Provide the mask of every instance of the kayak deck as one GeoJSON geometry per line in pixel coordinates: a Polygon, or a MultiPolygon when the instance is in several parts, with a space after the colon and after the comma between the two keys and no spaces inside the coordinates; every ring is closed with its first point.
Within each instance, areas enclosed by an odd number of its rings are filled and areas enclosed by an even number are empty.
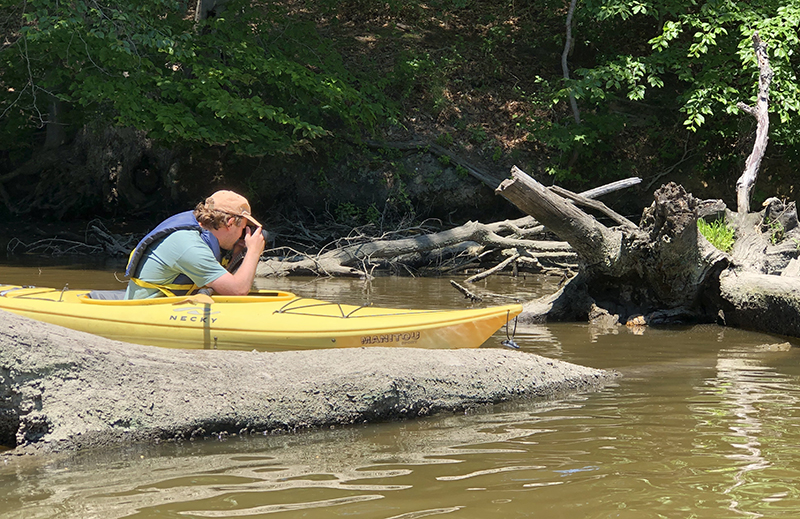
{"type": "Polygon", "coordinates": [[[42,321],[123,341],[180,348],[282,350],[338,347],[397,346],[428,348],[459,348],[478,347],[496,331],[521,312],[522,306],[517,304],[475,309],[449,310],[430,310],[385,308],[337,303],[302,297],[284,291],[258,291],[246,296],[191,296],[163,297],[141,300],[115,300],[91,299],[89,290],[60,290],[52,288],[0,285],[0,309],[42,321]]]}

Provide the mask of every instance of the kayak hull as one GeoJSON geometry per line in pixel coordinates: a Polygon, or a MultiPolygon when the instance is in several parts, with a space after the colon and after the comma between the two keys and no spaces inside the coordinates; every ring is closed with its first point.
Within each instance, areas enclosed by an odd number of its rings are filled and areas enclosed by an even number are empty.
{"type": "Polygon", "coordinates": [[[58,290],[50,288],[0,285],[0,309],[38,320],[122,341],[176,348],[263,350],[267,351],[351,347],[469,348],[479,346],[522,311],[520,304],[484,308],[455,310],[417,310],[367,307],[334,303],[301,297],[283,291],[259,291],[247,296],[214,296],[166,297],[132,301],[91,299],[88,290],[58,290]]]}

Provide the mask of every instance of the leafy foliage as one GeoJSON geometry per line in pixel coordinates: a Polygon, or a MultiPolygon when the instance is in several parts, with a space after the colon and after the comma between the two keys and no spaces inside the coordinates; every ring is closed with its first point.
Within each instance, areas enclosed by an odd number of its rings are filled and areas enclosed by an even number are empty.
{"type": "Polygon", "coordinates": [[[770,236],[770,242],[773,246],[779,243],[785,238],[785,230],[783,224],[778,220],[773,220],[767,217],[765,223],[768,229],[770,236]]]}
{"type": "MultiPolygon", "coordinates": [[[[753,80],[757,75],[750,37],[758,30],[770,43],[775,68],[794,69],[788,59],[797,43],[797,30],[800,17],[797,8],[782,6],[782,2],[766,2],[747,6],[731,1],[706,2],[699,5],[666,0],[651,2],[633,2],[622,0],[602,0],[587,3],[582,18],[585,25],[603,22],[599,32],[586,25],[592,39],[608,44],[610,36],[604,32],[610,28],[618,31],[622,27],[634,30],[624,33],[632,38],[627,44],[638,52],[624,52],[622,48],[605,48],[604,55],[594,67],[577,70],[581,79],[571,85],[577,96],[589,100],[601,100],[620,95],[634,101],[643,99],[648,89],[665,87],[665,81],[676,80],[686,89],[679,96],[687,117],[684,123],[690,130],[696,130],[705,123],[705,116],[715,114],[715,108],[734,114],[736,101],[753,98],[753,80]],[[652,18],[652,23],[636,24],[643,17],[652,18]]],[[[780,107],[796,113],[797,102],[780,107]]],[[[784,93],[790,96],[798,92],[795,87],[784,93]]],[[[784,80],[792,80],[793,74],[784,75],[784,80]]]]}
{"type": "Polygon", "coordinates": [[[386,106],[367,88],[359,91],[356,79],[343,68],[341,58],[329,42],[319,36],[313,24],[289,17],[279,4],[252,5],[242,0],[232,0],[221,15],[195,24],[184,1],[173,0],[101,1],[3,0],[3,8],[21,17],[13,42],[0,51],[0,107],[2,136],[14,135],[46,123],[49,104],[57,100],[70,107],[68,123],[79,125],[96,119],[147,131],[150,137],[167,143],[229,146],[236,152],[253,156],[296,151],[329,134],[333,125],[370,126],[386,115],[386,106]]]}
{"type": "MultiPolygon", "coordinates": [[[[774,74],[769,105],[774,118],[765,165],[774,186],[793,186],[792,172],[799,157],[797,58],[800,5],[774,0],[751,5],[731,0],[584,0],[578,3],[568,64],[572,80],[563,80],[559,64],[564,44],[565,0],[482,2],[475,0],[387,0],[308,0],[301,2],[230,1],[216,17],[197,23],[192,16],[193,0],[78,0],[68,3],[51,0],[0,0],[5,15],[0,22],[5,39],[0,50],[0,164],[20,163],[38,143],[57,103],[65,109],[56,121],[73,130],[87,124],[135,127],[172,149],[217,147],[246,156],[303,155],[284,169],[294,176],[338,168],[354,171],[351,144],[364,129],[387,129],[388,140],[431,136],[440,145],[492,161],[500,174],[512,161],[535,173],[544,171],[561,183],[590,184],[635,174],[653,182],[680,171],[699,185],[728,189],[749,150],[753,121],[735,106],[739,100],[754,104],[758,71],[749,39],[755,30],[767,42],[774,74]],[[575,124],[567,101],[571,92],[577,97],[582,122],[575,124]]],[[[224,152],[226,173],[260,191],[287,162],[263,161],[263,169],[238,168],[224,152]]],[[[396,206],[407,206],[403,187],[417,181],[398,174],[396,206]]]]}
{"type": "MultiPolygon", "coordinates": [[[[570,60],[576,78],[569,81],[549,79],[543,83],[552,93],[553,102],[564,102],[572,92],[585,113],[614,118],[621,112],[636,119],[636,126],[655,128],[659,139],[674,140],[681,127],[695,136],[694,142],[709,149],[730,147],[737,139],[743,114],[736,104],[742,101],[754,106],[759,74],[751,39],[755,31],[767,42],[770,62],[775,74],[770,91],[770,110],[781,123],[772,128],[771,145],[792,148],[800,145],[800,89],[797,84],[800,5],[774,0],[756,3],[714,0],[687,3],[676,0],[587,0],[580,3],[576,15],[577,46],[590,51],[570,60]],[[681,126],[674,126],[658,113],[682,112],[681,126]],[[644,122],[640,116],[648,106],[656,117],[644,122]]],[[[588,122],[570,130],[573,146],[588,147],[589,157],[603,144],[604,137],[590,138],[591,130],[598,122],[588,122]]],[[[539,134],[548,144],[564,149],[563,131],[539,134]]]]}

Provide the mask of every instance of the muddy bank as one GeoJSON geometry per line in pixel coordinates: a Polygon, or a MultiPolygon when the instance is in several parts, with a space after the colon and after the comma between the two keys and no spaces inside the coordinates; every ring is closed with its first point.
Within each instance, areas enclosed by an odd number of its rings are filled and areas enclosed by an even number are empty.
{"type": "Polygon", "coordinates": [[[270,353],[203,350],[175,350],[121,343],[0,312],[0,444],[16,448],[9,453],[39,453],[65,451],[131,441],[183,440],[212,435],[259,434],[335,425],[401,419],[444,411],[455,411],[516,398],[548,399],[569,393],[597,389],[615,378],[617,374],[519,352],[495,349],[429,351],[425,350],[372,348],[270,353]]]}

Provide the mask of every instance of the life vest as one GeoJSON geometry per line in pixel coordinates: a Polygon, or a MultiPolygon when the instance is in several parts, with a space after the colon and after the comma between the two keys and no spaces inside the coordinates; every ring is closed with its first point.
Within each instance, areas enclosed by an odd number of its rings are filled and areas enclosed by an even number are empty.
{"type": "Polygon", "coordinates": [[[177,230],[199,230],[202,240],[209,246],[217,261],[221,261],[222,254],[218,240],[210,231],[202,228],[194,216],[193,211],[187,211],[175,215],[163,221],[145,236],[137,245],[131,253],[126,269],[126,275],[139,287],[159,289],[166,296],[186,295],[194,293],[198,288],[186,274],[180,274],[170,283],[161,285],[145,281],[134,277],[142,259],[150,246],[177,230]]]}

